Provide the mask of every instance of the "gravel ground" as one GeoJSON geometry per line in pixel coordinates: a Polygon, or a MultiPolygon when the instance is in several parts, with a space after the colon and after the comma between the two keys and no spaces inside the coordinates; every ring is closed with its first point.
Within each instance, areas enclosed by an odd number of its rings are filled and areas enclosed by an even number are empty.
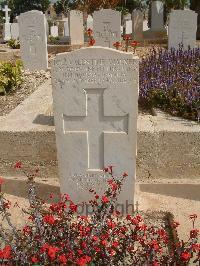
{"type": "Polygon", "coordinates": [[[36,72],[23,71],[23,72],[22,76],[23,80],[22,84],[12,92],[4,96],[0,96],[0,116],[4,116],[8,114],[14,109],[31,94],[43,83],[48,79],[50,78],[50,72],[48,71],[34,71],[36,72]]]}

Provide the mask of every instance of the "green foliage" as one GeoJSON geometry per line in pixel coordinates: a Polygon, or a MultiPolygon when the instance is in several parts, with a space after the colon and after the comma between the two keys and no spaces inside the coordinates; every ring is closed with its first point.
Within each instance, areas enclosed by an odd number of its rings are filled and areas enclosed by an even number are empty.
{"type": "Polygon", "coordinates": [[[48,41],[49,44],[58,44],[58,41],[61,39],[58,37],[49,36],[48,41]]]}
{"type": "Polygon", "coordinates": [[[21,13],[26,12],[32,10],[39,10],[43,12],[45,12],[48,8],[50,4],[50,0],[9,0],[8,2],[9,6],[12,10],[11,14],[13,17],[20,14],[21,13]]]}
{"type": "Polygon", "coordinates": [[[20,44],[19,40],[14,39],[10,39],[7,44],[8,44],[9,47],[13,49],[20,49],[20,44]]]}
{"type": "Polygon", "coordinates": [[[144,11],[146,9],[147,5],[147,1],[143,0],[127,0],[125,1],[121,1],[119,5],[116,8],[116,10],[121,11],[125,14],[129,12],[129,14],[130,12],[131,14],[134,9],[140,9],[138,10],[144,11]],[[125,11],[127,12],[124,12],[125,11]]]}
{"type": "Polygon", "coordinates": [[[8,93],[21,84],[22,80],[22,65],[21,61],[17,61],[14,63],[8,62],[4,62],[0,63],[0,92],[1,94],[5,94],[8,93]]]}
{"type": "Polygon", "coordinates": [[[54,8],[57,14],[64,13],[66,15],[70,8],[73,6],[72,1],[68,0],[59,0],[55,3],[54,4],[54,8]]]}

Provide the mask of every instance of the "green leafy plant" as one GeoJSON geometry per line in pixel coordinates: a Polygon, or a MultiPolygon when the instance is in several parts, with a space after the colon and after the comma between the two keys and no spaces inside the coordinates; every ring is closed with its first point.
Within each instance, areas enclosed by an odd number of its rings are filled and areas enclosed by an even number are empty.
{"type": "Polygon", "coordinates": [[[48,43],[53,44],[58,44],[58,41],[61,39],[58,37],[49,36],[48,41],[48,43]]]}
{"type": "Polygon", "coordinates": [[[13,49],[19,49],[20,48],[20,44],[19,40],[14,39],[10,39],[8,42],[8,46],[13,49]]]}
{"type": "Polygon", "coordinates": [[[14,63],[8,62],[4,62],[0,63],[0,92],[1,94],[5,94],[8,93],[21,84],[22,80],[22,65],[21,61],[17,61],[14,63]]]}
{"type": "MultiPolygon", "coordinates": [[[[196,227],[197,214],[193,214],[189,216],[192,223],[192,228],[189,233],[188,241],[175,240],[170,237],[166,226],[157,226],[146,222],[139,213],[123,215],[123,211],[119,212],[116,207],[117,200],[125,180],[128,175],[126,172],[120,177],[115,176],[113,172],[113,166],[104,167],[104,173],[107,179],[107,185],[103,195],[98,195],[94,189],[90,189],[91,199],[88,203],[79,203],[78,205],[72,200],[68,194],[64,194],[60,195],[59,200],[54,201],[50,204],[39,198],[37,194],[35,179],[39,171],[38,167],[29,174],[25,171],[21,162],[17,162],[14,168],[19,169],[27,176],[29,188],[28,196],[30,207],[22,210],[27,216],[25,225],[21,228],[14,226],[11,220],[11,214],[9,210],[12,205],[10,201],[6,199],[3,193],[0,193],[0,219],[5,221],[9,226],[10,230],[6,229],[5,224],[0,223],[0,259],[1,265],[18,266],[36,265],[45,266],[54,266],[58,265],[63,266],[117,266],[122,265],[147,266],[188,266],[190,262],[198,266],[200,262],[200,252],[199,231],[196,227]],[[92,212],[87,212],[89,205],[92,212]]],[[[176,229],[179,225],[177,221],[172,221],[171,226],[175,235],[177,235],[176,229]]],[[[5,180],[0,177],[0,192],[5,180]]],[[[53,194],[50,194],[49,199],[55,199],[53,194]]]]}

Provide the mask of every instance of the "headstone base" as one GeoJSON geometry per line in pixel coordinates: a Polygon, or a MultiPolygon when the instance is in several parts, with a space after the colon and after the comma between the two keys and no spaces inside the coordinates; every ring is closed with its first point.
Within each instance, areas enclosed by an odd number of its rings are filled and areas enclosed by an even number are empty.
{"type": "Polygon", "coordinates": [[[144,39],[162,39],[167,37],[167,31],[168,30],[164,29],[161,31],[152,31],[151,29],[143,32],[144,39]]]}

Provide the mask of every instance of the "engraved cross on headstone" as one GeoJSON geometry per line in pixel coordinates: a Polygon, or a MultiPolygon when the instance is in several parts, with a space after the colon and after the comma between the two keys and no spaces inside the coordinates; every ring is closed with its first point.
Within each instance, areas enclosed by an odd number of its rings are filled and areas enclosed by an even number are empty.
{"type": "Polygon", "coordinates": [[[64,134],[73,133],[73,134],[80,133],[87,133],[88,158],[88,171],[101,171],[104,166],[104,133],[111,133],[115,134],[120,133],[128,134],[128,115],[120,116],[104,116],[104,106],[103,99],[104,89],[84,89],[86,96],[86,114],[83,116],[68,116],[63,113],[64,134]]]}
{"type": "Polygon", "coordinates": [[[117,37],[117,33],[115,30],[115,32],[111,30],[111,26],[110,24],[112,23],[108,22],[104,22],[103,25],[104,23],[103,28],[103,32],[97,32],[97,33],[99,36],[100,37],[104,39],[104,42],[109,44],[109,46],[111,45],[112,47],[113,42],[113,38],[116,37],[117,37]]]}
{"type": "Polygon", "coordinates": [[[182,32],[182,43],[183,45],[185,38],[186,40],[185,32],[182,32]]]}
{"type": "Polygon", "coordinates": [[[9,23],[10,21],[9,12],[12,10],[8,8],[8,5],[5,5],[4,9],[1,10],[4,12],[5,12],[5,18],[4,16],[5,22],[5,23],[9,23]]]}

